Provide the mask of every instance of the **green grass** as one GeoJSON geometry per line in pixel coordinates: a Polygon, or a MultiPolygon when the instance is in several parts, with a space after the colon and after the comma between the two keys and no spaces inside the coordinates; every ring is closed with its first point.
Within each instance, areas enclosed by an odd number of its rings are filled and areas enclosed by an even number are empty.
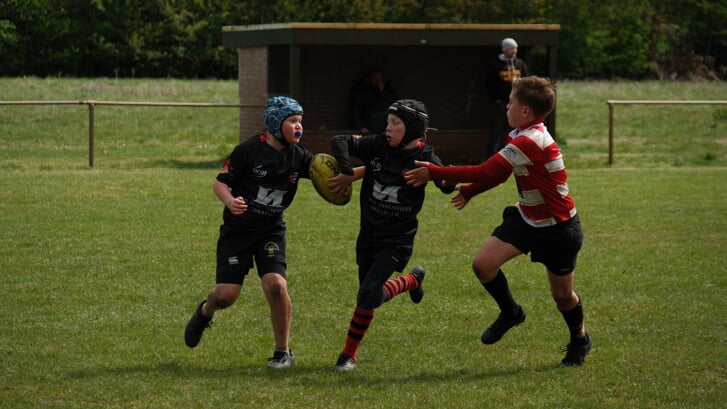
{"type": "MultiPolygon", "coordinates": [[[[614,166],[656,167],[666,165],[673,166],[727,166],[727,105],[616,105],[614,109],[614,166]]],[[[608,100],[724,100],[727,93],[727,84],[716,82],[587,82],[583,83],[567,81],[558,85],[558,100],[557,123],[558,137],[566,141],[568,160],[578,166],[592,165],[601,166],[607,162],[608,144],[608,100]]]]}
{"type": "MultiPolygon", "coordinates": [[[[628,143],[619,149],[614,166],[605,166],[606,99],[699,98],[721,84],[662,83],[560,83],[558,127],[570,172],[569,180],[587,236],[576,273],[576,288],[583,297],[588,329],[594,340],[593,351],[582,368],[559,368],[560,347],[567,343],[566,329],[549,295],[544,269],[522,256],[505,266],[516,299],[524,305],[529,318],[494,346],[483,346],[478,336],[498,311],[470,271],[471,257],[498,222],[502,208],[516,200],[512,181],[477,198],[459,213],[452,208],[446,195],[430,190],[422,215],[413,262],[428,267],[425,299],[414,306],[404,294],[381,307],[361,347],[359,368],[354,373],[335,373],[331,369],[345,338],[357,288],[353,252],[358,222],[358,203],[336,208],[320,200],[306,180],[287,214],[290,288],[294,308],[291,341],[298,363],[288,371],[269,371],[264,366],[274,344],[266,305],[256,276],[252,273],[238,303],[217,315],[214,326],[195,350],[184,346],[182,332],[195,305],[214,283],[214,247],[222,208],[210,189],[221,158],[236,144],[237,115],[224,109],[99,108],[99,144],[107,149],[92,170],[86,166],[86,111],[81,107],[34,108],[0,107],[0,271],[4,296],[0,316],[0,408],[211,408],[215,407],[292,408],[722,408],[727,400],[727,269],[723,252],[727,245],[727,170],[722,135],[699,136],[705,123],[687,123],[696,112],[671,107],[666,115],[657,107],[616,123],[623,136],[651,132],[657,115],[694,134],[687,138],[652,136],[663,141],[648,149],[628,143]],[[701,160],[704,151],[715,159],[701,160]]],[[[234,82],[0,79],[4,99],[85,99],[237,102],[234,82]]],[[[725,117],[718,108],[702,107],[716,129],[724,130],[725,117]]]]}

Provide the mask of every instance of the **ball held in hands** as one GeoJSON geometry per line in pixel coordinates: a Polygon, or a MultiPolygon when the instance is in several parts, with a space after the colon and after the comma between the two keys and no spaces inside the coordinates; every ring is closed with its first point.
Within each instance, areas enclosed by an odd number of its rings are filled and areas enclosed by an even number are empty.
{"type": "Polygon", "coordinates": [[[331,155],[324,153],[319,153],[314,156],[310,163],[309,172],[311,181],[318,194],[325,200],[332,204],[341,206],[347,204],[352,199],[352,188],[351,184],[342,194],[337,194],[332,192],[328,185],[328,179],[333,177],[339,174],[341,170],[337,160],[331,155]]]}

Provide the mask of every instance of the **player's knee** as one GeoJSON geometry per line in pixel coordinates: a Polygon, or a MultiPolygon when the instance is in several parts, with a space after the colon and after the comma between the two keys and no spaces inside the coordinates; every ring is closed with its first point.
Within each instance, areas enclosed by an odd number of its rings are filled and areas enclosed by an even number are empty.
{"type": "Polygon", "coordinates": [[[357,305],[363,308],[368,309],[374,309],[378,307],[384,302],[385,296],[382,289],[363,289],[359,290],[357,298],[357,305]]]}
{"type": "Polygon", "coordinates": [[[475,259],[472,264],[472,268],[474,273],[479,280],[484,283],[491,281],[496,275],[498,269],[494,269],[490,268],[483,262],[481,260],[475,259]]]}
{"type": "Polygon", "coordinates": [[[232,305],[237,299],[239,295],[239,292],[232,291],[218,290],[213,290],[211,294],[210,294],[213,301],[214,306],[218,309],[223,309],[228,307],[232,305]]]}
{"type": "Polygon", "coordinates": [[[287,283],[285,279],[281,276],[277,274],[269,274],[264,276],[264,280],[263,284],[264,290],[267,296],[274,299],[285,297],[287,294],[287,283]]]}
{"type": "Polygon", "coordinates": [[[578,297],[572,292],[561,292],[553,291],[551,295],[560,310],[568,310],[572,308],[578,304],[578,297]]]}

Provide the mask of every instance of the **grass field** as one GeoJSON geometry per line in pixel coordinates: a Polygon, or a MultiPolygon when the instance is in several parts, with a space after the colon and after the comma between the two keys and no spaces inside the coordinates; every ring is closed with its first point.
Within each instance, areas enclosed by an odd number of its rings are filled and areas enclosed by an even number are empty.
{"type": "MultiPolygon", "coordinates": [[[[583,368],[561,368],[558,364],[568,335],[549,294],[543,269],[522,257],[505,266],[515,296],[528,312],[528,320],[491,347],[479,343],[480,333],[498,312],[470,271],[471,258],[516,195],[512,180],[476,199],[459,213],[450,206],[448,197],[431,189],[420,217],[421,226],[412,263],[428,267],[425,299],[415,306],[403,295],[380,308],[361,348],[359,368],[350,374],[331,371],[344,341],[357,290],[353,252],[358,223],[358,203],[339,208],[322,202],[306,180],[287,214],[290,287],[294,307],[291,342],[298,364],[286,372],[265,369],[273,344],[267,309],[257,277],[251,275],[237,305],[217,314],[215,324],[195,350],[185,347],[181,335],[194,306],[214,283],[214,246],[222,208],[210,190],[220,162],[237,141],[237,116],[233,109],[99,108],[96,167],[87,167],[87,111],[82,107],[0,107],[0,271],[5,298],[0,311],[0,408],[723,408],[727,400],[727,235],[727,113],[720,107],[618,107],[616,164],[606,167],[607,99],[724,99],[727,88],[723,83],[560,83],[558,123],[573,193],[587,235],[575,279],[595,346],[583,368]]],[[[80,99],[236,102],[234,81],[0,79],[3,99],[80,99]]]]}

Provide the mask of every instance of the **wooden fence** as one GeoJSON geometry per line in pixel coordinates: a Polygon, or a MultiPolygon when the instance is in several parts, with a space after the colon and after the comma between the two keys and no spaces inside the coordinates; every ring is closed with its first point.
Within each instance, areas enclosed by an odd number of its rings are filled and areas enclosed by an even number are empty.
{"type": "Polygon", "coordinates": [[[218,103],[203,103],[181,102],[141,102],[119,101],[100,101],[94,100],[64,101],[0,101],[0,106],[5,105],[87,105],[89,116],[88,145],[88,163],[89,167],[94,167],[94,150],[95,128],[94,114],[96,106],[135,106],[158,107],[184,107],[207,108],[263,108],[263,105],[224,104],[218,103]]]}

